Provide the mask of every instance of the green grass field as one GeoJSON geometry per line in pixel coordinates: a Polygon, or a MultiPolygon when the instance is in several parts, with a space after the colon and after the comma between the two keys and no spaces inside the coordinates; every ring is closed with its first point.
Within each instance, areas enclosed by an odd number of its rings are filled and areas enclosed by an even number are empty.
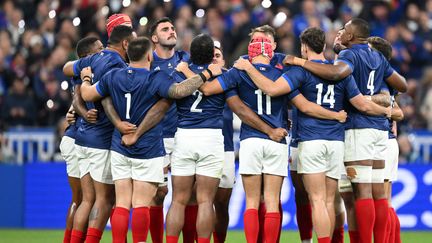
{"type": "MultiPolygon", "coordinates": [[[[0,229],[0,243],[57,243],[62,242],[63,236],[63,231],[57,230],[18,230],[0,229]]],[[[432,232],[402,232],[402,242],[409,243],[424,243],[432,241],[432,232]]],[[[300,241],[297,231],[283,231],[281,238],[281,243],[285,243],[290,242],[295,243],[300,241]]],[[[242,231],[229,231],[226,242],[233,243],[246,242],[244,235],[242,231]]],[[[104,234],[101,243],[111,243],[111,232],[107,230],[104,234]]],[[[345,242],[349,242],[348,236],[349,235],[345,234],[345,242]]],[[[131,234],[129,234],[128,242],[132,242],[131,238],[131,234]]],[[[151,241],[150,236],[148,239],[148,243],[152,242],[151,241]]]]}

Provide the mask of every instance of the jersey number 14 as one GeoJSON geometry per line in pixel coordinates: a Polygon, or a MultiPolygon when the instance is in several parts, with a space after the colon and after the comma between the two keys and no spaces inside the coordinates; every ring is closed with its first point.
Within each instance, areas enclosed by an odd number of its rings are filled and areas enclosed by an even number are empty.
{"type": "Polygon", "coordinates": [[[321,83],[316,85],[317,90],[317,99],[316,103],[319,105],[322,105],[322,103],[326,103],[330,104],[330,108],[334,108],[335,101],[334,96],[334,85],[328,85],[327,89],[327,93],[324,96],[324,98],[322,98],[323,88],[323,84],[321,83]]]}

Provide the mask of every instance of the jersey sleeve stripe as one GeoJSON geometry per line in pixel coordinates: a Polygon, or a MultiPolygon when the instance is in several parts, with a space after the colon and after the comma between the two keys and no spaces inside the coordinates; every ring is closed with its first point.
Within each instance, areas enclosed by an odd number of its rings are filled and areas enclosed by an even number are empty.
{"type": "Polygon", "coordinates": [[[78,61],[74,62],[73,66],[73,70],[74,76],[78,76],[80,75],[80,71],[78,65],[78,61]]]}
{"type": "Polygon", "coordinates": [[[105,96],[100,86],[99,82],[97,82],[96,85],[96,90],[99,94],[101,96],[105,96]]]}
{"type": "Polygon", "coordinates": [[[286,73],[285,72],[282,76],[287,82],[290,87],[291,92],[293,89],[294,91],[294,87],[293,83],[286,73]]]}
{"type": "Polygon", "coordinates": [[[227,87],[224,80],[223,81],[222,77],[221,77],[217,78],[217,79],[221,86],[224,91],[227,90],[227,87]]]}

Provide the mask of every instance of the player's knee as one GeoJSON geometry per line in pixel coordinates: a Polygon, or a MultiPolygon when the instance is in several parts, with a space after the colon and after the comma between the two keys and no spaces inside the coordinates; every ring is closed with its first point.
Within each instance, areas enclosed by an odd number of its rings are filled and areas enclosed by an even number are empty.
{"type": "Polygon", "coordinates": [[[153,199],[156,205],[162,205],[166,196],[168,192],[168,188],[166,187],[159,187],[154,197],[154,199],[153,199]]]}

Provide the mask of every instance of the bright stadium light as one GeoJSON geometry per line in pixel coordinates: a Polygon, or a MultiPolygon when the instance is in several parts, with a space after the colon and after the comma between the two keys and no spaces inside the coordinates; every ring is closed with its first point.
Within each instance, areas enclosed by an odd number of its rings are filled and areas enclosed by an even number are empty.
{"type": "Polygon", "coordinates": [[[52,99],[49,99],[46,103],[47,107],[50,109],[52,109],[54,105],[54,103],[52,99]]]}
{"type": "Polygon", "coordinates": [[[62,80],[61,86],[62,90],[67,90],[69,86],[69,85],[68,81],[64,80],[63,82],[62,80]]]}
{"type": "Polygon", "coordinates": [[[18,23],[18,27],[21,29],[25,27],[25,21],[24,20],[20,20],[18,23]]]}
{"type": "Polygon", "coordinates": [[[205,13],[204,9],[199,9],[196,11],[196,15],[198,18],[202,18],[205,14],[205,13]]]}
{"type": "Polygon", "coordinates": [[[72,22],[74,26],[79,26],[81,21],[79,17],[75,17],[72,22]]]}
{"type": "Polygon", "coordinates": [[[101,8],[101,12],[104,16],[108,15],[109,11],[109,7],[107,6],[105,6],[101,8]]]}
{"type": "Polygon", "coordinates": [[[139,21],[139,22],[141,26],[145,26],[148,22],[148,18],[146,17],[141,17],[139,21]]]}
{"type": "Polygon", "coordinates": [[[126,7],[125,8],[130,6],[131,2],[130,0],[123,0],[122,5],[124,6],[122,7],[126,7]]]}
{"type": "Polygon", "coordinates": [[[170,2],[172,0],[164,0],[164,2],[170,2]]]}
{"type": "Polygon", "coordinates": [[[285,22],[287,18],[287,16],[284,12],[281,12],[277,13],[273,20],[273,26],[277,28],[283,25],[285,22]]]}
{"type": "Polygon", "coordinates": [[[52,19],[56,17],[56,11],[55,10],[51,10],[48,15],[49,15],[49,18],[52,19]]]}
{"type": "Polygon", "coordinates": [[[263,0],[261,4],[264,8],[269,8],[272,4],[273,3],[269,0],[263,0]]]}

